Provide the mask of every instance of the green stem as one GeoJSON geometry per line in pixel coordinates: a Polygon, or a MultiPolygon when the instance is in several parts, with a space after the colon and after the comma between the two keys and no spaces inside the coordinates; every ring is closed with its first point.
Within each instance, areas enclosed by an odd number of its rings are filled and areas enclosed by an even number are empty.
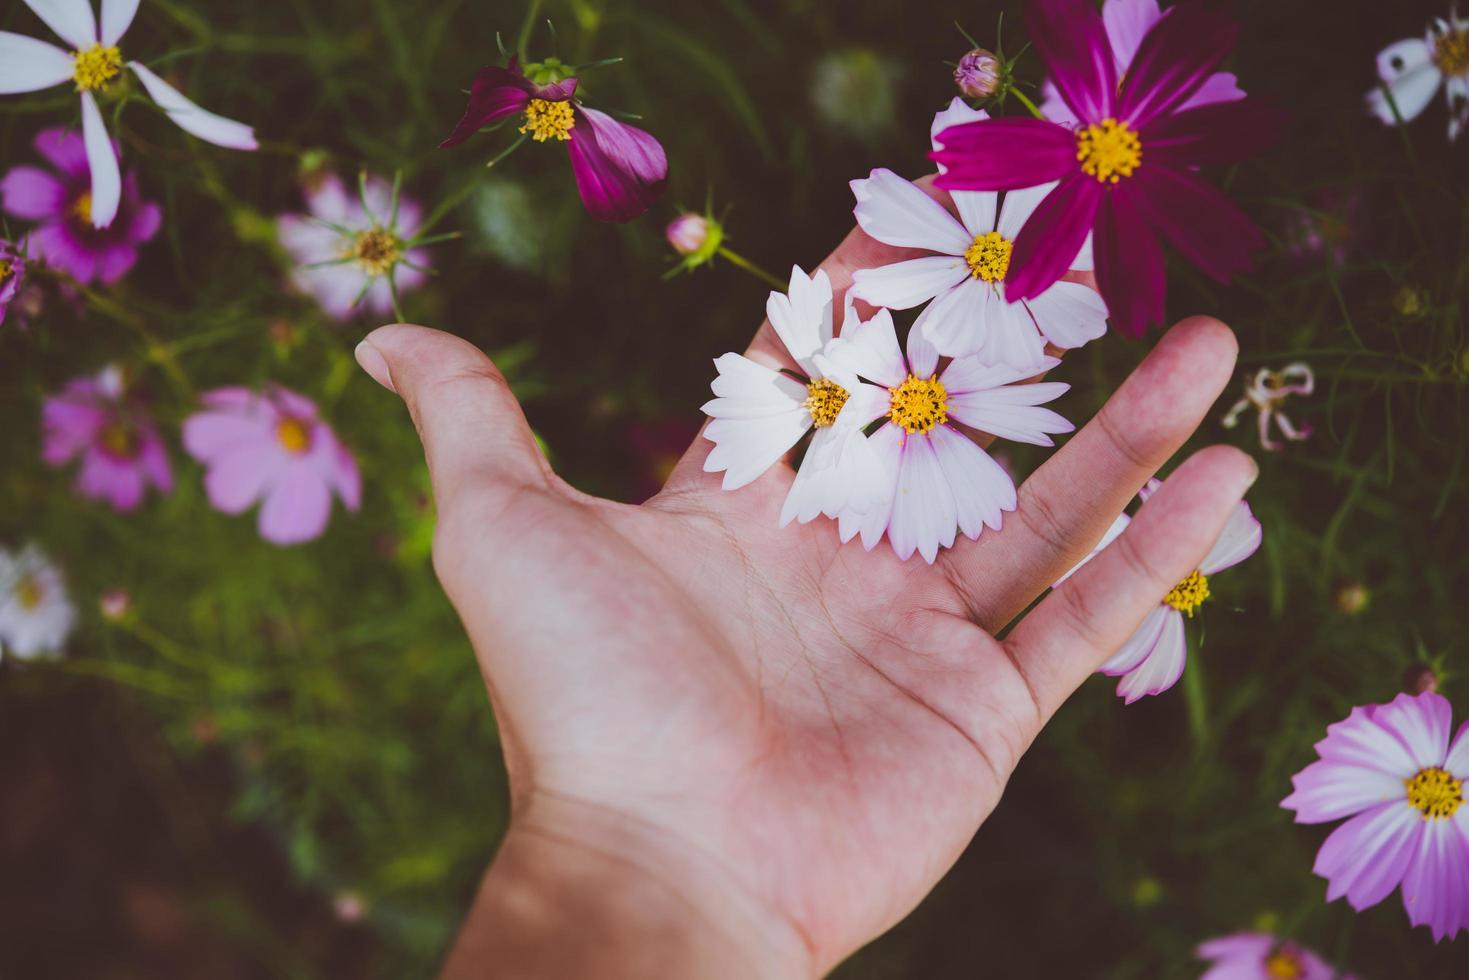
{"type": "Polygon", "coordinates": [[[724,246],[720,246],[716,253],[747,272],[778,290],[784,291],[788,285],[774,275],[724,246]]]}
{"type": "Polygon", "coordinates": [[[1041,112],[1031,99],[1018,89],[1012,88],[1010,92],[1036,118],[1042,120],[1046,118],[1041,112]]]}
{"type": "Polygon", "coordinates": [[[1207,741],[1208,733],[1208,711],[1201,666],[1201,659],[1198,655],[1201,651],[1202,643],[1198,643],[1194,651],[1194,655],[1188,657],[1183,678],[1183,682],[1189,727],[1196,750],[1202,749],[1207,741]]]}
{"type": "Polygon", "coordinates": [[[177,393],[183,400],[191,402],[193,398],[193,388],[170,346],[164,343],[148,329],[142,318],[134,314],[110,298],[77,282],[76,287],[90,307],[133,330],[143,340],[148,360],[160,366],[173,384],[177,393]]]}
{"type": "Polygon", "coordinates": [[[518,36],[517,45],[517,51],[522,64],[528,61],[528,46],[531,34],[541,6],[541,0],[531,0],[529,5],[518,36]]]}

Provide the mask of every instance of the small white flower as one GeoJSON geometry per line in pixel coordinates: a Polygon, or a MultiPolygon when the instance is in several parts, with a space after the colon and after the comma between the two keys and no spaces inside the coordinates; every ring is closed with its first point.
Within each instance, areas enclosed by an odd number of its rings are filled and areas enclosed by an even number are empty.
{"type": "MultiPolygon", "coordinates": [[[[766,311],[774,330],[801,370],[800,379],[732,352],[715,359],[718,376],[711,385],[715,397],[702,407],[711,420],[703,436],[716,444],[702,467],[707,472],[724,472],[723,489],[734,490],[751,483],[779,461],[809,430],[816,430],[788,493],[779,519],[782,527],[794,519],[806,523],[823,513],[832,518],[849,511],[864,513],[882,498],[882,472],[853,413],[876,389],[859,381],[855,373],[830,365],[820,355],[833,338],[833,299],[830,281],[824,270],[812,277],[793,267],[788,294],[771,292],[766,311]]],[[[856,316],[849,303],[843,330],[855,330],[856,316]]]]}
{"type": "Polygon", "coordinates": [[[235,149],[253,150],[258,147],[251,127],[203,110],[138,61],[124,62],[118,44],[134,19],[140,0],[102,0],[100,25],[89,0],[25,0],[26,5],[71,47],[69,51],[27,36],[0,31],[0,94],[16,94],[41,90],[72,81],[80,95],[83,136],[92,182],[90,213],[92,224],[100,229],[110,225],[117,213],[122,189],[119,165],[114,146],[107,133],[94,93],[112,87],[126,66],[131,69],[156,105],[183,130],[211,143],[235,149]]]}
{"type": "Polygon", "coordinates": [[[74,626],[76,611],[67,594],[64,579],[59,569],[34,545],[29,545],[16,556],[0,548],[0,649],[21,658],[30,658],[59,651],[74,626]]]}
{"type": "Polygon", "coordinates": [[[1434,19],[1422,40],[1411,38],[1396,42],[1383,50],[1377,57],[1378,74],[1391,96],[1391,104],[1380,86],[1367,93],[1368,110],[1386,124],[1394,124],[1399,117],[1406,122],[1417,118],[1426,108],[1441,86],[1445,89],[1450,115],[1448,134],[1450,140],[1456,140],[1469,120],[1469,20],[1459,18],[1455,10],[1448,19],[1434,19]]]}
{"type": "MultiPolygon", "coordinates": [[[[936,253],[854,273],[853,294],[876,306],[902,310],[927,303],[914,326],[945,356],[979,355],[986,363],[1020,368],[1032,365],[1044,354],[1047,341],[1062,349],[1076,348],[1105,333],[1107,309],[1099,294],[1083,284],[1061,281],[1030,301],[1012,302],[1006,298],[1004,280],[1010,265],[1013,243],[1026,221],[1056,183],[1007,192],[1002,203],[997,192],[951,192],[958,218],[912,183],[885,169],[877,169],[867,178],[853,181],[856,221],[868,235],[886,244],[936,253]]],[[[956,99],[933,120],[931,134],[936,150],[938,134],[952,126],[989,117],[956,99]]],[[[1072,266],[1081,272],[1092,268],[1090,237],[1072,266]]]]}
{"type": "Polygon", "coordinates": [[[1239,417],[1252,406],[1258,410],[1258,430],[1262,449],[1274,452],[1283,447],[1271,437],[1271,421],[1276,423],[1286,440],[1301,441],[1310,437],[1312,429],[1308,426],[1295,426],[1283,410],[1284,401],[1291,395],[1310,396],[1314,390],[1314,375],[1309,365],[1297,361],[1277,371],[1262,367],[1246,384],[1244,397],[1234,404],[1220,423],[1226,428],[1234,428],[1238,423],[1239,417]]]}

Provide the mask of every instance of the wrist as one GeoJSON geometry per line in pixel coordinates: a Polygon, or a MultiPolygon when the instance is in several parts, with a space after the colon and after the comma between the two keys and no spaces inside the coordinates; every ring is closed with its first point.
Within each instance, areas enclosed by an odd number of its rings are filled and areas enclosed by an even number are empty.
{"type": "Polygon", "coordinates": [[[575,801],[539,797],[518,812],[490,868],[443,974],[446,979],[489,975],[534,978],[598,976],[607,979],[677,976],[700,980],[754,977],[797,980],[815,975],[810,950],[791,924],[760,905],[710,859],[658,828],[575,801]]]}

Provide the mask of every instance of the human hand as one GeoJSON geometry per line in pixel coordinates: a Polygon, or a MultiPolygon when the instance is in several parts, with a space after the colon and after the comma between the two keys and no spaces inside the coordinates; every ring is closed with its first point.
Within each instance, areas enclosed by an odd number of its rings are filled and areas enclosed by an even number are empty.
{"type": "MultiPolygon", "coordinates": [[[[776,526],[793,473],[781,464],[739,492],[721,492],[719,475],[701,471],[712,444],[696,439],[660,494],[639,507],[588,497],[553,474],[501,374],[467,341],[418,326],[392,325],[371,333],[357,355],[369,373],[403,397],[424,440],[438,511],[434,565],[475,647],[504,743],[512,797],[511,828],[447,967],[447,975],[800,977],[820,975],[910,911],[948,869],[995,805],[1019,758],[1063,700],[1129,637],[1160,597],[1198,565],[1257,472],[1253,461],[1234,448],[1209,447],[1183,463],[1117,540],[998,639],[994,635],[1084,556],[1145,482],[1190,436],[1232,376],[1237,344],[1223,324],[1197,317],[1172,328],[1105,407],[1026,481],[1002,531],[960,540],[932,565],[839,541],[830,522],[776,526]]],[[[908,256],[855,230],[824,264],[840,302],[854,271],[908,256]]],[[[792,366],[766,322],[746,353],[773,367],[792,366]]]]}

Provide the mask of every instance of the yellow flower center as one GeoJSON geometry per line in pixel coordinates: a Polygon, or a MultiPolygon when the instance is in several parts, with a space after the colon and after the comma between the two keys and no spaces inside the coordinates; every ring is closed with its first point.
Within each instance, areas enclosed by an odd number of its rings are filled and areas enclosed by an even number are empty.
{"type": "Polygon", "coordinates": [[[289,452],[297,455],[305,453],[311,447],[311,433],[309,428],[300,420],[288,417],[281,420],[277,426],[277,438],[285,449],[289,452]]]}
{"type": "Polygon", "coordinates": [[[4,259],[0,259],[0,284],[12,276],[14,269],[14,265],[10,260],[4,259]]]}
{"type": "Polygon", "coordinates": [[[70,210],[72,217],[81,222],[90,224],[91,220],[92,198],[90,191],[84,191],[72,204],[70,210]]]}
{"type": "Polygon", "coordinates": [[[942,382],[934,376],[924,380],[910,373],[907,378],[899,387],[890,390],[890,420],[910,434],[924,434],[947,420],[946,404],[947,394],[942,382]]]}
{"type": "Polygon", "coordinates": [[[1443,73],[1449,75],[1460,75],[1469,71],[1469,32],[1461,30],[1453,30],[1438,37],[1435,43],[1434,60],[1443,73]]]}
{"type": "Polygon", "coordinates": [[[1005,278],[1010,264],[1013,245],[996,231],[992,231],[977,236],[964,253],[964,258],[973,277],[989,283],[999,282],[1005,278]]]}
{"type": "Polygon", "coordinates": [[[1427,767],[1404,781],[1409,804],[1421,812],[1424,820],[1451,818],[1464,801],[1462,781],[1455,778],[1446,770],[1436,767],[1427,767]]]}
{"type": "Polygon", "coordinates": [[[519,129],[519,133],[529,133],[536,142],[543,142],[552,138],[564,141],[570,139],[570,132],[575,123],[574,112],[570,101],[551,101],[532,98],[524,110],[525,122],[519,129]]]}
{"type": "Polygon", "coordinates": [[[401,244],[396,236],[386,230],[376,228],[356,235],[348,256],[357,261],[369,276],[380,276],[386,274],[401,259],[401,244]]]}
{"type": "Polygon", "coordinates": [[[1122,177],[1130,177],[1141,164],[1142,147],[1139,135],[1125,123],[1109,117],[1098,124],[1092,124],[1077,132],[1077,158],[1081,163],[1081,170],[1104,183],[1117,183],[1122,177]]]}
{"type": "Polygon", "coordinates": [[[830,379],[821,379],[807,383],[808,397],[804,404],[816,428],[832,426],[849,397],[849,392],[844,388],[830,379]]]}
{"type": "Polygon", "coordinates": [[[1191,617],[1210,595],[1207,576],[1196,570],[1175,586],[1162,600],[1165,604],[1191,617]]]}
{"type": "Polygon", "coordinates": [[[115,457],[127,459],[136,456],[138,448],[138,440],[136,435],[130,427],[121,422],[111,422],[103,429],[100,435],[100,441],[103,447],[107,452],[115,457]]]}
{"type": "Polygon", "coordinates": [[[1279,949],[1266,960],[1264,966],[1266,975],[1274,980],[1301,980],[1305,975],[1305,968],[1299,957],[1287,950],[1279,949]]]}
{"type": "Polygon", "coordinates": [[[31,610],[39,606],[44,598],[44,590],[40,582],[32,575],[28,575],[20,580],[15,593],[20,604],[24,609],[31,610]]]}
{"type": "Polygon", "coordinates": [[[74,64],[74,81],[80,91],[92,91],[104,88],[120,74],[123,63],[120,49],[116,46],[104,46],[100,42],[89,49],[73,52],[74,64]]]}

